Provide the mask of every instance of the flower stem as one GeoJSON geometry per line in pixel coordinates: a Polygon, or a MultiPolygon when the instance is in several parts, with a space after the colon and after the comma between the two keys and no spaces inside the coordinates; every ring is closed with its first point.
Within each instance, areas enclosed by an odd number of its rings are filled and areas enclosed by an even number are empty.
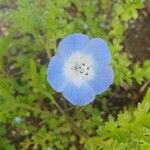
{"type": "Polygon", "coordinates": [[[82,129],[77,126],[74,122],[64,111],[58,104],[50,93],[46,91],[42,90],[42,92],[41,90],[42,94],[49,98],[52,102],[58,109],[66,118],[72,127],[72,128],[76,133],[77,134],[81,137],[85,137],[83,138],[88,139],[89,137],[82,129]]]}
{"type": "Polygon", "coordinates": [[[84,109],[86,107],[78,108],[80,107],[76,107],[76,112],[75,110],[76,114],[73,118],[74,121],[84,109]]]}
{"type": "MultiPolygon", "coordinates": [[[[85,139],[88,139],[89,137],[83,130],[76,125],[73,121],[63,110],[57,103],[53,97],[49,92],[43,90],[42,93],[43,95],[47,96],[58,109],[65,117],[72,127],[72,128],[77,135],[85,139]]],[[[51,117],[52,116],[56,117],[57,116],[47,111],[42,110],[36,107],[34,107],[30,105],[24,103],[18,102],[16,102],[18,103],[14,106],[22,108],[38,113],[43,115],[47,117],[51,117]]]]}
{"type": "Polygon", "coordinates": [[[43,40],[41,36],[38,34],[37,37],[38,41],[42,44],[46,52],[48,59],[51,57],[51,53],[49,49],[47,48],[46,44],[43,40]]]}

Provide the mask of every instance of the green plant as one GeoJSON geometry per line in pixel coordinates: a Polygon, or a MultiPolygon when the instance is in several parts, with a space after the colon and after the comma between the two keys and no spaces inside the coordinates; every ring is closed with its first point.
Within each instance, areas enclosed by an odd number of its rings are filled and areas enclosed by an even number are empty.
{"type": "Polygon", "coordinates": [[[116,121],[114,119],[112,116],[110,116],[108,122],[104,122],[106,123],[98,128],[97,133],[100,135],[97,137],[93,137],[89,139],[85,146],[85,149],[90,150],[98,150],[102,149],[107,150],[112,149],[127,150],[131,149],[136,150],[148,150],[150,147],[150,142],[149,144],[150,138],[150,90],[149,88],[141,104],[139,102],[137,109],[133,110],[124,110],[126,111],[120,113],[116,121]]]}
{"type": "Polygon", "coordinates": [[[134,64],[129,60],[127,55],[123,50],[123,43],[125,38],[124,33],[127,30],[129,21],[138,17],[138,10],[143,8],[144,6],[141,0],[119,0],[115,1],[107,0],[88,0],[84,1],[78,0],[57,0],[53,1],[47,0],[17,0],[17,7],[11,6],[12,2],[9,0],[5,1],[1,1],[0,4],[6,4],[10,8],[8,14],[0,12],[0,20],[6,21],[9,25],[8,30],[10,34],[0,37],[0,127],[0,149],[17,149],[26,150],[30,149],[34,150],[43,149],[41,150],[55,149],[62,150],[67,149],[74,150],[84,147],[88,150],[108,149],[122,150],[120,149],[149,150],[150,122],[149,108],[150,104],[149,100],[150,94],[149,89],[146,96],[138,108],[133,111],[129,109],[119,114],[117,120],[111,115],[106,123],[100,115],[106,110],[105,105],[109,94],[111,94],[111,89],[96,98],[96,102],[92,104],[83,107],[71,106],[64,100],[61,95],[54,92],[49,86],[46,79],[47,65],[50,57],[54,55],[59,40],[69,33],[80,32],[85,33],[92,37],[100,37],[106,40],[110,48],[112,55],[112,66],[115,73],[114,86],[119,87],[132,87],[133,83],[137,82],[141,86],[150,79],[150,61],[148,60],[142,64],[134,64]],[[17,139],[15,145],[13,139],[15,137],[8,136],[8,126],[15,131],[17,139]],[[15,121],[15,117],[21,117],[21,123],[15,121]],[[100,23],[105,23],[105,27],[100,27],[100,23]]]}

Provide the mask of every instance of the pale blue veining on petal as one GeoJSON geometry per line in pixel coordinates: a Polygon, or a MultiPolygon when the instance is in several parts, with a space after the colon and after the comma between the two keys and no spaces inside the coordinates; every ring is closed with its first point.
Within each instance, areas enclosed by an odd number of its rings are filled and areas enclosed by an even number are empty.
{"type": "Polygon", "coordinates": [[[110,64],[111,60],[111,54],[107,44],[105,41],[99,38],[94,38],[90,40],[87,44],[85,48],[85,52],[88,53],[90,53],[99,64],[102,63],[110,64]]]}
{"type": "Polygon", "coordinates": [[[109,87],[113,82],[114,73],[111,67],[107,65],[104,65],[98,68],[94,68],[96,69],[95,72],[95,76],[93,80],[89,81],[89,85],[94,89],[96,95],[97,95],[103,92],[108,88],[109,88],[109,87]]]}
{"type": "Polygon", "coordinates": [[[95,93],[93,89],[87,84],[83,84],[82,86],[75,86],[72,84],[68,84],[68,85],[65,89],[63,93],[63,96],[70,102],[75,105],[79,105],[82,106],[87,104],[93,101],[95,97],[95,93]]]}
{"type": "Polygon", "coordinates": [[[68,58],[73,52],[80,51],[83,49],[89,40],[89,37],[83,34],[79,33],[74,33],[76,34],[72,34],[67,36],[63,39],[62,40],[59,44],[58,47],[58,53],[63,57],[61,58],[67,59],[68,59],[68,58]]]}
{"type": "Polygon", "coordinates": [[[47,74],[47,79],[50,85],[58,92],[62,92],[66,86],[67,85],[67,81],[64,76],[63,73],[63,69],[64,63],[60,56],[58,55],[56,55],[52,57],[49,64],[47,74]]]}

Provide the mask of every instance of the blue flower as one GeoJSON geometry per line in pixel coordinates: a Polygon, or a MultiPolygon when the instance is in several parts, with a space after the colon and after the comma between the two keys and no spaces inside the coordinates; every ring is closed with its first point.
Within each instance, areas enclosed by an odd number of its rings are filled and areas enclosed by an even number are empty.
{"type": "Polygon", "coordinates": [[[111,55],[108,47],[105,41],[100,38],[95,38],[89,39],[89,37],[83,34],[77,33],[66,36],[59,44],[58,47],[58,53],[51,58],[48,68],[47,79],[50,85],[58,92],[62,92],[63,96],[71,103],[74,105],[78,105],[82,106],[87,104],[91,102],[95,99],[95,95],[97,95],[105,91],[112,83],[114,74],[112,69],[110,65],[111,59],[111,55]]]}
{"type": "Polygon", "coordinates": [[[105,23],[103,22],[102,21],[99,25],[100,28],[104,28],[105,27],[105,23]]]}
{"type": "Polygon", "coordinates": [[[19,124],[20,123],[22,122],[22,118],[18,116],[18,117],[15,118],[14,121],[19,124]]]}

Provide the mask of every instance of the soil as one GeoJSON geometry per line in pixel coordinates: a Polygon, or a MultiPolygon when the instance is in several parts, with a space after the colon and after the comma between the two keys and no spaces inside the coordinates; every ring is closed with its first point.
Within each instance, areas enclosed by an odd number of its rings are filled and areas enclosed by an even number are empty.
{"type": "Polygon", "coordinates": [[[140,11],[140,14],[137,20],[135,21],[130,21],[129,26],[129,28],[125,35],[126,35],[125,46],[125,50],[129,57],[130,58],[137,62],[142,62],[147,59],[150,59],[150,1],[148,2],[147,0],[146,8],[140,11]]]}

